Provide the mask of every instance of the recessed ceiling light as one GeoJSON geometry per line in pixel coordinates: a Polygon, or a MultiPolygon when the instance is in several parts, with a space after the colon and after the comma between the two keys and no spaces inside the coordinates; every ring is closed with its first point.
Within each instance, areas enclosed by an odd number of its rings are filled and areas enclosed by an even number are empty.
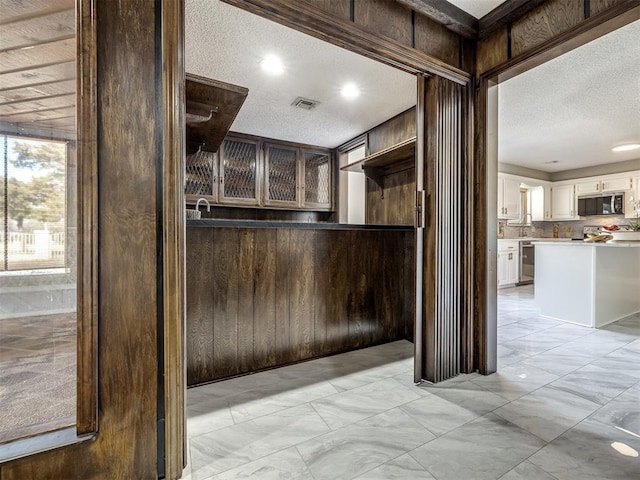
{"type": "Polygon", "coordinates": [[[640,144],[632,143],[628,144],[625,144],[616,146],[611,149],[613,150],[611,151],[618,152],[628,151],[640,148],[640,144]]]}
{"type": "Polygon", "coordinates": [[[341,91],[341,95],[345,98],[349,99],[353,99],[358,97],[360,93],[360,91],[356,85],[352,83],[351,83],[344,85],[341,91]]]}
{"type": "Polygon", "coordinates": [[[276,57],[272,55],[269,55],[262,60],[260,65],[263,71],[272,75],[281,75],[284,71],[284,66],[282,62],[276,57]]]}

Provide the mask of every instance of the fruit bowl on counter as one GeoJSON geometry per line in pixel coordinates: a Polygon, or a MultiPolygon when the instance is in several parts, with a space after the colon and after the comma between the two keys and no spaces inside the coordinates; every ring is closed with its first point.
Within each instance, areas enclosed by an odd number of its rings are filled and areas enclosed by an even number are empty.
{"type": "Polygon", "coordinates": [[[627,242],[640,241],[640,230],[634,230],[632,226],[625,225],[621,226],[613,225],[602,226],[602,228],[606,233],[612,237],[608,242],[627,242]]]}

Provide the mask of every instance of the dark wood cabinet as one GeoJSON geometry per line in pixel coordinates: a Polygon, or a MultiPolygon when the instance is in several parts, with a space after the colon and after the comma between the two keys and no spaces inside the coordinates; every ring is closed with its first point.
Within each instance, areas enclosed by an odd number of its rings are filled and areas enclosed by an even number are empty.
{"type": "Polygon", "coordinates": [[[245,135],[233,134],[227,136],[216,153],[200,150],[186,157],[185,176],[186,203],[195,204],[199,198],[204,198],[212,204],[245,207],[249,206],[293,210],[328,211],[332,209],[332,189],[333,165],[331,151],[327,149],[262,139],[245,135]]]}

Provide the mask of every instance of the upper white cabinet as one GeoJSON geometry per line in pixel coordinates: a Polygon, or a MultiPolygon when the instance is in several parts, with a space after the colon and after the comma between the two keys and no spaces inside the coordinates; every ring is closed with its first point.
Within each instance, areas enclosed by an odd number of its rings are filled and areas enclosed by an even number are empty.
{"type": "Polygon", "coordinates": [[[498,218],[503,219],[520,219],[520,182],[521,181],[500,175],[498,177],[498,218]]]}
{"type": "Polygon", "coordinates": [[[545,221],[552,220],[551,199],[551,187],[546,184],[530,188],[531,196],[531,207],[532,221],[545,221]]]}
{"type": "Polygon", "coordinates": [[[553,220],[570,220],[576,217],[575,205],[574,184],[566,184],[564,185],[554,185],[551,189],[551,206],[552,214],[551,216],[553,220]]]}
{"type": "Polygon", "coordinates": [[[602,185],[601,192],[623,192],[629,190],[633,188],[633,179],[630,175],[629,177],[607,178],[602,180],[601,185],[602,185]]]}
{"type": "Polygon", "coordinates": [[[632,176],[627,176],[623,177],[617,176],[605,176],[607,177],[587,179],[589,181],[580,181],[575,183],[575,194],[578,196],[601,193],[616,192],[623,192],[632,189],[633,184],[633,180],[632,176]]]}
{"type": "Polygon", "coordinates": [[[624,208],[625,214],[625,218],[631,218],[636,219],[636,215],[639,213],[640,207],[640,175],[633,178],[631,191],[626,195],[624,208]]]}
{"type": "Polygon", "coordinates": [[[593,181],[579,182],[575,183],[575,195],[580,196],[592,194],[596,194],[601,192],[602,182],[598,180],[591,180],[593,181]]]}

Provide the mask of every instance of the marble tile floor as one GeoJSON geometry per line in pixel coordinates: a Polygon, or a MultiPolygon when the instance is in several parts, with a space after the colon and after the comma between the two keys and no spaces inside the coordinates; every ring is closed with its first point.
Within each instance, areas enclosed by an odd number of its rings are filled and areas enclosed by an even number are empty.
{"type": "Polygon", "coordinates": [[[0,443],[23,437],[75,425],[76,396],[76,314],[57,314],[53,315],[24,317],[0,320],[0,443]]]}
{"type": "Polygon", "coordinates": [[[415,386],[412,381],[413,344],[401,341],[190,389],[187,394],[188,465],[182,477],[189,480],[274,479],[329,479],[544,480],[640,480],[640,316],[631,317],[597,330],[537,318],[530,285],[499,291],[499,370],[494,375],[465,374],[436,385],[415,386]]]}

